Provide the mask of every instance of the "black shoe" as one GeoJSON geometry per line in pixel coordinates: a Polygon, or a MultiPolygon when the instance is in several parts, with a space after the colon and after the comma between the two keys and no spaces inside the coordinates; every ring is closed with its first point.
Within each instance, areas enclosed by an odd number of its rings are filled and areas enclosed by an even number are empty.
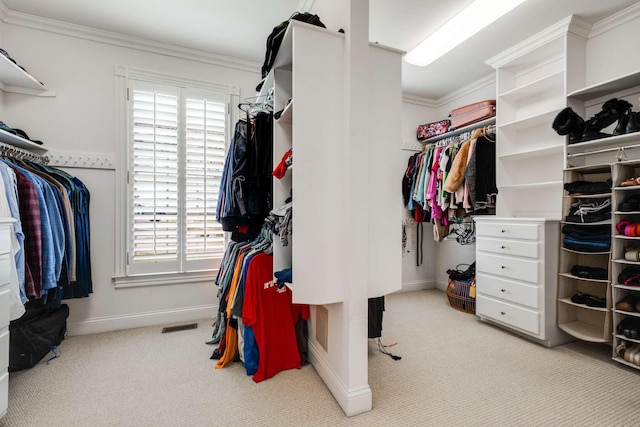
{"type": "Polygon", "coordinates": [[[636,211],[640,210],[640,195],[633,195],[626,198],[619,204],[618,209],[619,211],[626,212],[636,211]]]}
{"type": "Polygon", "coordinates": [[[569,135],[569,144],[581,142],[581,140],[584,129],[585,122],[583,118],[578,115],[571,107],[566,107],[558,113],[552,124],[552,128],[560,135],[569,135]]]}
{"type": "Polygon", "coordinates": [[[640,112],[635,112],[629,111],[629,117],[628,122],[626,128],[626,133],[632,133],[640,131],[640,112]]]}

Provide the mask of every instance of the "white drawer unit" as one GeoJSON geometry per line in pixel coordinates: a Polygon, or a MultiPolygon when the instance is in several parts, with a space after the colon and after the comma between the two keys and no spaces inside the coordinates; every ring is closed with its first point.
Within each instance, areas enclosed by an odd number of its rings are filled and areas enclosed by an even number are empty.
{"type": "Polygon", "coordinates": [[[8,392],[9,376],[8,372],[9,358],[9,332],[10,312],[11,296],[9,286],[9,270],[11,259],[10,236],[13,219],[0,218],[0,418],[6,414],[8,403],[8,392]]]}
{"type": "Polygon", "coordinates": [[[482,319],[496,324],[540,344],[550,347],[569,342],[572,338],[557,327],[556,322],[557,307],[555,301],[557,289],[558,247],[560,226],[559,221],[539,218],[508,218],[483,216],[475,218],[477,234],[476,245],[476,314],[482,319]]]}

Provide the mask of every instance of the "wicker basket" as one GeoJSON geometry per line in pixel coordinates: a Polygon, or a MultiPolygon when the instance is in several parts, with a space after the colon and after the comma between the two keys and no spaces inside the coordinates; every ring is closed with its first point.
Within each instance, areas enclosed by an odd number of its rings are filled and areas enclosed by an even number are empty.
{"type": "Polygon", "coordinates": [[[475,279],[469,282],[460,281],[449,279],[446,291],[451,307],[457,310],[469,313],[475,313],[475,307],[476,303],[475,296],[475,279]]]}

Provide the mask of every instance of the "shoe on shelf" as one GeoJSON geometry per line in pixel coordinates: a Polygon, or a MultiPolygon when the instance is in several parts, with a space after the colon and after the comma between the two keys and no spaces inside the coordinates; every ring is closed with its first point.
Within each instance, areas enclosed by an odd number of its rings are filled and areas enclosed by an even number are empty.
{"type": "MultiPolygon", "coordinates": [[[[628,101],[622,99],[612,98],[605,102],[602,107],[602,110],[584,123],[584,129],[581,141],[583,142],[611,136],[611,135],[601,131],[616,122],[619,122],[615,129],[622,133],[623,128],[620,124],[620,122],[628,111],[632,106],[628,101]]],[[[624,131],[626,132],[626,123],[625,121],[624,131]]]]}
{"type": "Polygon", "coordinates": [[[566,107],[557,114],[552,124],[552,128],[561,136],[569,135],[569,144],[572,144],[580,142],[584,131],[585,120],[578,115],[571,107],[566,107]]]}
{"type": "Polygon", "coordinates": [[[625,133],[632,133],[640,131],[640,112],[633,112],[629,109],[629,116],[625,131],[627,132],[625,133]]]}
{"type": "Polygon", "coordinates": [[[623,181],[622,181],[620,185],[624,187],[631,186],[635,186],[640,185],[640,177],[634,177],[632,178],[627,179],[623,181]]]}
{"type": "Polygon", "coordinates": [[[624,311],[631,312],[635,311],[637,302],[635,296],[631,294],[629,294],[615,304],[615,309],[618,310],[624,311]]]}
{"type": "Polygon", "coordinates": [[[636,211],[640,209],[640,195],[633,195],[626,198],[619,204],[618,209],[619,211],[626,212],[636,211]]]}
{"type": "Polygon", "coordinates": [[[625,351],[627,350],[627,342],[622,340],[621,339],[615,349],[616,354],[620,357],[623,358],[624,358],[625,351]]]}

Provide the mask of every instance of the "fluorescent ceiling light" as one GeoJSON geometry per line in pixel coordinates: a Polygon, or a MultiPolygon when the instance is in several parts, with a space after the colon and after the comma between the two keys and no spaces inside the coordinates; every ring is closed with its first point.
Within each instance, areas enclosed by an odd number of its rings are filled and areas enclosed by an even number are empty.
{"type": "Polygon", "coordinates": [[[418,66],[426,66],[457,46],[513,9],[526,0],[476,0],[428,37],[415,48],[405,55],[405,61],[418,66]]]}

